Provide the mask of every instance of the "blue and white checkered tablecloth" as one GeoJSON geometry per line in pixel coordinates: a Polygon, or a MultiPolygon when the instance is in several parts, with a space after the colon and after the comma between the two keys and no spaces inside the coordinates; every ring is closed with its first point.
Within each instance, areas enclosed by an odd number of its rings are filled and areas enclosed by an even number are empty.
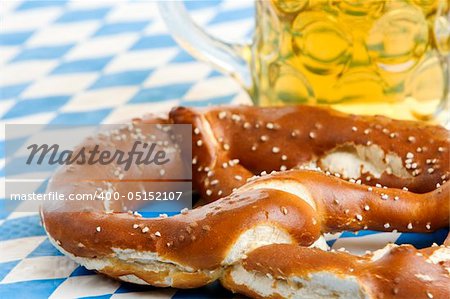
{"type": "MultiPolygon", "coordinates": [[[[2,125],[0,132],[0,198],[4,197],[5,136],[4,127],[5,123],[48,124],[82,124],[115,123],[148,112],[163,112],[176,105],[200,106],[214,104],[249,102],[248,97],[233,80],[220,74],[204,63],[197,61],[179,47],[168,33],[159,15],[154,1],[113,0],[109,1],[17,1],[5,0],[0,3],[0,121],[2,125]]],[[[114,281],[80,267],[53,248],[40,225],[37,213],[10,212],[0,205],[0,298],[128,298],[143,297],[166,298],[233,298],[233,294],[221,288],[217,283],[200,289],[188,290],[162,289],[138,286],[114,281]]],[[[253,3],[248,1],[191,1],[186,4],[194,19],[212,33],[227,39],[240,39],[250,36],[253,29],[253,3]]],[[[444,240],[447,231],[425,234],[376,233],[366,231],[358,234],[345,233],[328,236],[328,244],[334,248],[344,247],[356,253],[379,248],[388,242],[409,243],[422,247],[444,240]]]]}

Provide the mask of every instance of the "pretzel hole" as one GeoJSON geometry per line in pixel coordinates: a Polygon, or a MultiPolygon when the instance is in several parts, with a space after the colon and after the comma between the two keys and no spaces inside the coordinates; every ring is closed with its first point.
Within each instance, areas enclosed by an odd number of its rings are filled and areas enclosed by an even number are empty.
{"type": "Polygon", "coordinates": [[[346,143],[333,149],[320,158],[318,164],[322,169],[327,170],[333,173],[339,173],[345,178],[358,178],[365,174],[369,174],[376,178],[380,178],[383,173],[391,174],[400,178],[411,178],[412,176],[403,165],[402,159],[396,154],[391,152],[385,153],[381,147],[375,144],[368,146],[350,143],[346,143]]]}

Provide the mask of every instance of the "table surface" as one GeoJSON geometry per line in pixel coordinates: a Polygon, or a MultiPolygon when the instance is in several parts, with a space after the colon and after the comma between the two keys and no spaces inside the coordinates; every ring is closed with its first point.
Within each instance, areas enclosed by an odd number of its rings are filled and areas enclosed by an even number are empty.
{"type": "MultiPolygon", "coordinates": [[[[154,1],[1,1],[0,6],[0,120],[2,127],[7,123],[44,124],[82,124],[115,123],[148,112],[163,112],[176,105],[199,106],[248,102],[248,97],[233,80],[219,73],[209,66],[197,61],[179,47],[168,33],[159,15],[154,1]]],[[[12,212],[5,209],[4,201],[0,201],[0,298],[71,298],[75,297],[104,298],[127,298],[144,297],[167,298],[234,298],[233,294],[221,288],[217,283],[200,289],[188,290],[162,289],[132,285],[111,280],[77,265],[53,248],[40,225],[37,213],[12,212]]],[[[253,3],[248,1],[193,1],[185,3],[191,14],[198,23],[212,33],[229,40],[241,40],[250,36],[253,29],[253,3]]],[[[444,239],[446,231],[442,230],[431,234],[378,233],[367,231],[356,234],[346,232],[327,236],[328,244],[335,249],[342,247],[356,253],[382,248],[388,242],[413,244],[418,247],[425,247],[444,239]]],[[[5,134],[3,128],[0,132],[0,198],[4,197],[5,134]]]]}

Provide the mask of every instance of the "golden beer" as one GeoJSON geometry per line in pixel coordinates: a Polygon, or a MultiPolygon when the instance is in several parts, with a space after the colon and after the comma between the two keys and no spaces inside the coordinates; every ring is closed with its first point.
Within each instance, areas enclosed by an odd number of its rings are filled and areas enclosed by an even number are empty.
{"type": "Polygon", "coordinates": [[[395,118],[412,119],[430,119],[447,102],[449,83],[448,57],[450,45],[449,0],[268,0],[256,2],[256,30],[253,44],[250,49],[251,72],[253,79],[251,95],[257,105],[285,105],[301,103],[316,104],[327,104],[347,112],[367,114],[384,114],[395,118]]]}

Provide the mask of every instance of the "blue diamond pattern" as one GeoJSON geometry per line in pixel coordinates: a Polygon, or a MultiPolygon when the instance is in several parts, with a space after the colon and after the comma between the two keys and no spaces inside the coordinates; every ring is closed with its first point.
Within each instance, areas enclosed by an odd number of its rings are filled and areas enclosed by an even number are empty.
{"type": "Polygon", "coordinates": [[[108,295],[92,296],[82,297],[80,298],[87,299],[107,299],[112,297],[112,295],[110,294],[106,294],[108,295]]]}
{"type": "Polygon", "coordinates": [[[53,125],[58,124],[65,124],[82,125],[97,124],[101,122],[111,111],[111,109],[100,109],[98,110],[93,110],[84,112],[62,113],[60,114],[49,123],[53,125]]]}
{"type": "Polygon", "coordinates": [[[0,87],[0,100],[5,99],[14,98],[18,97],[21,93],[22,92],[28,87],[30,83],[26,82],[28,83],[24,83],[6,86],[0,87]]]}
{"type": "Polygon", "coordinates": [[[205,9],[206,8],[216,7],[223,1],[217,0],[206,0],[202,1],[186,1],[185,4],[186,8],[189,10],[205,9]]]}
{"type": "MultiPolygon", "coordinates": [[[[0,263],[0,281],[3,280],[4,277],[21,261],[18,260],[16,261],[7,262],[3,263],[0,263]]],[[[4,298],[2,297],[0,297],[0,298],[4,298]]]]}
{"type": "Polygon", "coordinates": [[[395,243],[398,244],[411,244],[417,248],[423,248],[431,246],[434,243],[438,244],[442,244],[449,232],[449,229],[442,229],[428,234],[412,233],[402,233],[395,243]]]}
{"type": "Polygon", "coordinates": [[[40,225],[39,216],[27,216],[29,217],[24,217],[6,220],[0,228],[0,241],[13,239],[22,238],[33,236],[44,236],[45,234],[44,229],[40,225]]]}
{"type": "Polygon", "coordinates": [[[39,299],[47,299],[55,290],[65,279],[53,279],[49,280],[35,280],[22,282],[18,282],[13,284],[0,285],[0,298],[16,298],[39,299]]]}
{"type": "Polygon", "coordinates": [[[3,117],[3,119],[7,119],[11,118],[20,117],[31,114],[56,111],[68,101],[70,97],[66,96],[54,96],[52,97],[48,97],[42,98],[21,100],[6,113],[3,117]]]}
{"type": "Polygon", "coordinates": [[[149,69],[144,71],[134,71],[111,74],[105,75],[97,80],[89,89],[96,89],[109,87],[114,86],[138,85],[140,85],[149,75],[151,72],[149,69]]]}
{"type": "Polygon", "coordinates": [[[106,24],[97,31],[94,35],[95,36],[100,36],[117,34],[131,32],[139,32],[145,28],[149,23],[148,21],[142,21],[138,22],[132,22],[114,23],[106,24]]]}
{"type": "MultiPolygon", "coordinates": [[[[17,0],[1,11],[0,42],[0,62],[5,71],[0,81],[0,121],[7,122],[23,121],[29,119],[46,124],[98,124],[112,117],[122,120],[152,111],[154,107],[169,110],[171,105],[202,106],[227,104],[239,97],[235,91],[222,90],[214,95],[196,94],[192,91],[198,83],[207,83],[209,78],[224,77],[217,71],[213,71],[199,82],[186,82],[184,73],[179,83],[176,74],[170,78],[158,78],[157,86],[148,78],[161,69],[173,65],[179,68],[186,64],[192,68],[196,63],[196,59],[179,47],[166,29],[161,25],[155,2],[129,0],[117,1],[17,0]],[[42,89],[33,88],[42,83],[42,89]],[[53,36],[62,30],[63,35],[53,36]],[[50,85],[60,81],[61,85],[50,85]],[[148,11],[141,11],[144,5],[148,11]]],[[[5,243],[22,246],[37,236],[45,240],[20,260],[8,261],[0,264],[0,298],[48,298],[57,289],[62,290],[62,283],[68,278],[24,281],[6,284],[1,281],[17,267],[21,261],[36,257],[61,256],[46,237],[37,215],[14,218],[10,216],[20,203],[1,198],[0,203],[0,244],[5,243]]],[[[253,3],[246,1],[235,1],[231,4],[216,0],[185,1],[186,8],[195,14],[208,14],[205,26],[214,29],[228,28],[227,24],[250,24],[254,13],[253,3]]],[[[112,287],[110,293],[100,294],[96,289],[90,290],[87,285],[74,286],[86,291],[84,298],[110,298],[113,294],[141,293],[142,298],[152,296],[157,288],[121,283],[119,288],[112,287]]],[[[233,294],[225,290],[217,282],[202,288],[191,290],[171,290],[175,295],[162,298],[234,298],[233,294]]],[[[442,242],[448,231],[444,229],[430,234],[406,234],[394,235],[391,241],[397,243],[409,243],[419,247],[442,242]]],[[[20,138],[5,141],[0,136],[0,179],[5,177],[5,158],[16,152],[26,139],[20,138]]],[[[362,231],[357,234],[345,232],[338,238],[327,242],[331,247],[338,239],[343,244],[361,237],[368,241],[378,233],[370,231],[362,231]]],[[[70,274],[70,280],[75,283],[91,276],[98,278],[96,273],[80,266],[70,274]]],[[[252,28],[244,27],[235,34],[252,36],[252,28]]],[[[47,180],[36,187],[38,191],[43,191],[47,185],[47,180]]],[[[160,213],[143,212],[144,217],[155,217],[160,213]]],[[[14,165],[14,160],[8,159],[6,166],[14,165]]],[[[75,297],[68,292],[61,297],[75,297]]],[[[1,247],[7,255],[11,249],[1,247]]],[[[102,280],[104,285],[108,285],[110,280],[102,280]]]]}
{"type": "Polygon", "coordinates": [[[23,32],[4,33],[0,33],[0,45],[3,46],[8,46],[19,45],[25,42],[33,33],[33,31],[21,31],[23,32]]]}
{"type": "Polygon", "coordinates": [[[63,23],[72,22],[76,22],[92,20],[98,20],[103,18],[110,11],[110,7],[101,7],[103,8],[89,9],[71,10],[62,15],[56,22],[63,23]]]}
{"type": "Polygon", "coordinates": [[[24,50],[16,56],[13,60],[14,62],[26,60],[37,60],[56,59],[61,57],[71,49],[73,45],[62,45],[58,46],[45,46],[41,47],[29,48],[24,50]]]}
{"type": "Polygon", "coordinates": [[[63,256],[63,254],[58,251],[50,242],[47,238],[46,240],[41,243],[34,251],[27,256],[27,258],[45,256],[63,256]]]}
{"type": "Polygon", "coordinates": [[[37,0],[32,0],[30,1],[25,1],[16,8],[17,11],[31,10],[36,9],[40,9],[50,7],[55,7],[64,6],[67,2],[68,1],[62,0],[49,0],[51,1],[43,0],[35,1],[37,0]]]}
{"type": "Polygon", "coordinates": [[[252,18],[254,14],[254,10],[251,8],[243,8],[245,9],[240,9],[230,10],[222,13],[218,15],[209,22],[209,25],[219,24],[219,23],[236,21],[239,20],[250,18],[252,18]]]}
{"type": "Polygon", "coordinates": [[[190,62],[197,61],[192,56],[185,51],[183,51],[185,50],[181,51],[170,61],[173,63],[179,63],[190,62]]]}
{"type": "Polygon", "coordinates": [[[68,61],[61,64],[51,72],[52,75],[65,74],[78,73],[97,72],[102,70],[108,63],[113,58],[110,56],[106,57],[94,58],[89,59],[85,59],[73,61],[68,61]]]}
{"type": "Polygon", "coordinates": [[[150,88],[142,90],[130,100],[130,103],[136,103],[155,102],[168,100],[172,99],[176,99],[181,97],[190,89],[191,85],[187,83],[185,84],[175,84],[166,86],[162,86],[155,88],[150,88]]]}
{"type": "Polygon", "coordinates": [[[174,47],[176,46],[176,44],[172,37],[168,35],[155,35],[151,36],[145,36],[140,39],[131,49],[132,50],[139,50],[155,48],[174,47]]]}
{"type": "Polygon", "coordinates": [[[95,273],[95,271],[93,271],[89,270],[82,266],[79,266],[72,272],[70,276],[72,277],[77,276],[94,275],[95,273]]]}

